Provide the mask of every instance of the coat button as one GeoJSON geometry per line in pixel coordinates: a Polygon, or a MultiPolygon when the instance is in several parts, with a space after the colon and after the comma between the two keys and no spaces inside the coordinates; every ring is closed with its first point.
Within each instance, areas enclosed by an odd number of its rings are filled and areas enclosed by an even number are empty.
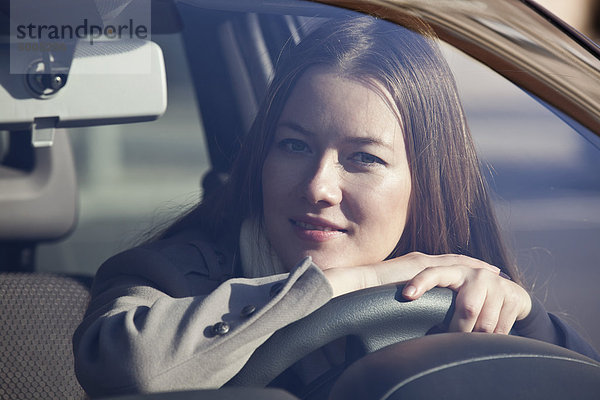
{"type": "Polygon", "coordinates": [[[249,304],[251,305],[247,305],[241,310],[240,315],[243,317],[248,317],[252,315],[256,310],[256,307],[257,306],[249,304]]]}
{"type": "Polygon", "coordinates": [[[270,289],[270,297],[272,298],[278,295],[281,291],[283,287],[283,283],[277,283],[273,285],[272,285],[270,289]]]}
{"type": "Polygon", "coordinates": [[[213,326],[212,330],[215,335],[219,335],[221,336],[226,334],[229,332],[230,328],[229,324],[225,322],[219,322],[213,326]]]}

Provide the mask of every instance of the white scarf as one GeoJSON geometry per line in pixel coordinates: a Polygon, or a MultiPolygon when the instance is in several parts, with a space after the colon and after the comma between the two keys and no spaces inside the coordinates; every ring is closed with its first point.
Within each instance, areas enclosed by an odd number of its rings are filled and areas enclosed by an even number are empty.
{"type": "Polygon", "coordinates": [[[240,239],[239,241],[241,261],[244,277],[254,278],[267,276],[290,272],[284,266],[272,247],[264,231],[263,223],[256,218],[247,218],[242,224],[240,231],[240,239]]]}

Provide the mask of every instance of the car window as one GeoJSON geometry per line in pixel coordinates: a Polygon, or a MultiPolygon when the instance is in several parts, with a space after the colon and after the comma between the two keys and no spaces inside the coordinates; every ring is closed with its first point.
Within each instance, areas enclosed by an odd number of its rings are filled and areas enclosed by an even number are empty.
{"type": "Polygon", "coordinates": [[[598,247],[594,244],[600,236],[600,175],[600,152],[594,139],[582,128],[578,132],[555,114],[551,108],[479,63],[445,46],[448,61],[452,64],[472,133],[478,147],[482,168],[495,194],[494,200],[498,217],[506,238],[526,281],[548,308],[559,314],[579,329],[592,340],[600,336],[600,325],[594,323],[596,310],[588,305],[595,299],[593,284],[600,276],[594,260],[600,255],[598,247]]]}
{"type": "MultiPolygon", "coordinates": [[[[600,236],[600,155],[597,148],[540,102],[491,70],[447,45],[443,49],[455,75],[486,178],[495,192],[494,201],[503,231],[526,280],[550,310],[563,313],[591,339],[600,337],[600,328],[595,309],[589,304],[597,291],[591,285],[600,280],[600,271],[595,266],[600,256],[597,240],[600,236]]],[[[152,36],[164,51],[168,83],[168,108],[166,114],[155,122],[73,129],[69,131],[75,156],[80,192],[80,214],[77,229],[64,241],[39,246],[37,254],[37,270],[42,271],[93,274],[105,258],[144,240],[196,202],[202,195],[201,180],[210,168],[211,160],[204,131],[213,113],[200,105],[217,100],[203,97],[193,79],[201,63],[206,67],[216,57],[210,52],[204,53],[188,35],[192,16],[202,16],[203,11],[180,3],[185,32],[152,36]]],[[[243,40],[237,41],[241,58],[248,60],[246,52],[255,51],[273,61],[286,40],[294,40],[318,18],[294,15],[285,17],[237,13],[233,21],[243,20],[249,27],[259,24],[266,41],[249,40],[252,45],[246,48],[243,40]],[[281,34],[280,21],[289,28],[288,34],[281,34]]],[[[248,78],[259,102],[262,71],[250,69],[248,78]]],[[[243,129],[247,129],[254,105],[250,102],[246,110],[237,109],[243,129]]],[[[224,23],[218,32],[220,38],[235,35],[240,26],[224,23]]],[[[235,52],[228,52],[225,58],[237,56],[235,52]]],[[[324,17],[333,11],[324,7],[324,17]]]]}

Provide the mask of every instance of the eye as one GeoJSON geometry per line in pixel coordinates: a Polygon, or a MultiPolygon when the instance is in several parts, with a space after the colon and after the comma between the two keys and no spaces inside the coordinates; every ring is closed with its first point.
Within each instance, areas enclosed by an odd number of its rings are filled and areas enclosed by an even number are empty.
{"type": "Polygon", "coordinates": [[[301,140],[297,139],[287,138],[289,139],[284,139],[279,142],[278,146],[282,149],[288,152],[293,153],[299,153],[310,152],[310,149],[306,143],[301,140]]]}
{"type": "Polygon", "coordinates": [[[368,153],[362,152],[358,152],[353,154],[350,158],[352,160],[357,162],[361,164],[370,166],[374,164],[377,164],[386,165],[385,161],[384,161],[378,157],[368,153]]]}

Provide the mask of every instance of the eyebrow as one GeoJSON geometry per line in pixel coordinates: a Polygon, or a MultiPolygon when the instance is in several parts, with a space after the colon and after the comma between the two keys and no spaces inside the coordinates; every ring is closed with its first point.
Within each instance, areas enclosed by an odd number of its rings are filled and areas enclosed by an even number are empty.
{"type": "Polygon", "coordinates": [[[279,127],[285,127],[291,129],[300,133],[306,136],[310,136],[311,137],[315,136],[315,133],[309,130],[294,122],[289,121],[285,121],[278,124],[279,127]]]}
{"type": "Polygon", "coordinates": [[[384,147],[388,149],[393,150],[394,148],[392,144],[388,142],[380,140],[381,139],[370,137],[351,137],[347,139],[348,142],[359,145],[372,145],[384,147]]]}
{"type": "MultiPolygon", "coordinates": [[[[385,141],[383,141],[378,138],[366,136],[355,136],[344,139],[345,141],[353,144],[362,145],[372,145],[381,146],[393,150],[393,144],[385,141]]],[[[278,124],[278,126],[288,128],[309,137],[314,137],[315,133],[305,128],[297,123],[289,121],[285,121],[278,124]]]]}

